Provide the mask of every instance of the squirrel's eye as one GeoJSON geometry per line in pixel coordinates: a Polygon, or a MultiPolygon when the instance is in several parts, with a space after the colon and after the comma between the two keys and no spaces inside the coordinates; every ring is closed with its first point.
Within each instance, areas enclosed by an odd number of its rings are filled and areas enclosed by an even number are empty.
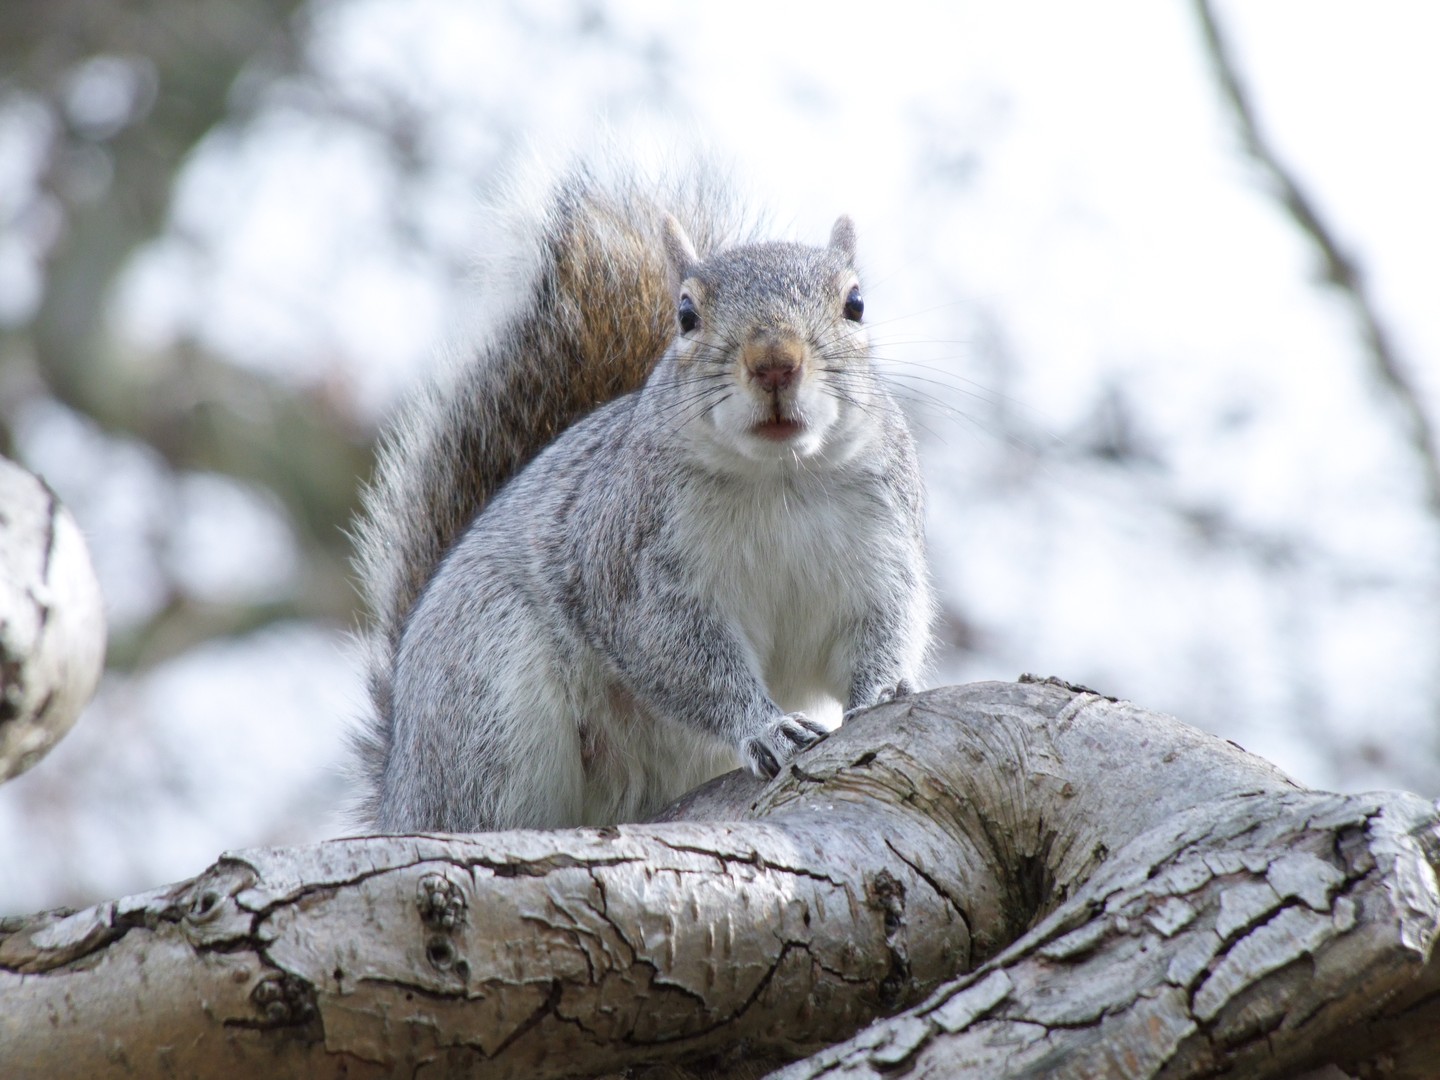
{"type": "Polygon", "coordinates": [[[852,286],[846,298],[843,310],[844,317],[850,321],[860,321],[864,311],[864,303],[858,286],[852,286]]]}
{"type": "Polygon", "coordinates": [[[678,323],[682,333],[690,333],[698,327],[700,322],[699,315],[691,298],[687,295],[682,295],[679,300],[678,311],[678,323]]]}

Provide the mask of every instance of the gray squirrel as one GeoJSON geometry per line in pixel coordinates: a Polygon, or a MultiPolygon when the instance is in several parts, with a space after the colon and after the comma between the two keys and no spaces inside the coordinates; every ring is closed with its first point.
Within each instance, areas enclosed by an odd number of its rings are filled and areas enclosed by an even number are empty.
{"type": "Polygon", "coordinates": [[[752,239],[733,200],[706,170],[664,182],[580,163],[538,187],[516,187],[483,273],[471,352],[405,410],[386,437],[356,530],[357,566],[371,614],[367,659],[373,713],[358,739],[366,825],[387,832],[563,827],[643,820],[698,784],[741,765],[769,777],[828,730],[805,713],[828,698],[853,711],[910,691],[926,658],[933,607],[923,549],[922,492],[913,444],[900,410],[872,369],[851,219],[839,217],[824,248],[752,239]]]}

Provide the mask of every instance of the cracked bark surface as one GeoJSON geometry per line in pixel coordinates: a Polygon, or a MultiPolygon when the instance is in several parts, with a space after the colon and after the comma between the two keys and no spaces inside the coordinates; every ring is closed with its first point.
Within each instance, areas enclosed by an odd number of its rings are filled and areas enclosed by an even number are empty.
{"type": "Polygon", "coordinates": [[[1440,1076],[1440,982],[1431,955],[1438,919],[1434,868],[1440,845],[1434,806],[1407,796],[1353,797],[1298,792],[1258,800],[1250,796],[1197,807],[1135,841],[1066,905],[998,957],[901,1015],[778,1075],[786,1080],[817,1077],[1198,1077],[1226,1073],[1250,1077],[1293,1076],[1328,1065],[1326,1076],[1440,1076]]]}
{"type": "Polygon", "coordinates": [[[104,660],[105,626],[100,590],[81,533],[73,518],[43,482],[11,461],[0,456],[0,782],[19,774],[39,760],[71,727],[98,684],[104,660]]]}
{"type": "Polygon", "coordinates": [[[77,912],[0,921],[0,1060],[4,1076],[537,1077],[600,1075],[677,1062],[735,1076],[795,1060],[780,1076],[927,1076],[1284,1076],[1332,1062],[1359,1075],[1429,1076],[1440,1057],[1440,983],[1429,960],[1440,917],[1435,871],[1440,833],[1434,806],[1407,794],[1349,797],[1302,791],[1265,762],[1163,716],[1061,684],[1034,681],[945,688],[875,708],[805,753],[768,786],[733,775],[685,799],[661,822],[596,830],[367,838],[227,855],[195,881],[77,912]]]}

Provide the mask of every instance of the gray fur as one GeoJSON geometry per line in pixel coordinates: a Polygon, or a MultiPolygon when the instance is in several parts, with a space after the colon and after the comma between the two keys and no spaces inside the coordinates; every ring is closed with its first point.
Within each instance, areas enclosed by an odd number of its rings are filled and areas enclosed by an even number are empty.
{"type": "Polygon", "coordinates": [[[361,532],[360,565],[376,616],[371,662],[375,715],[364,741],[369,824],[386,831],[554,827],[644,819],[696,784],[740,764],[770,774],[825,730],[804,712],[827,698],[857,709],[915,685],[926,651],[932,606],[923,555],[921,493],[913,446],[902,416],[871,368],[863,327],[842,317],[843,300],[855,281],[853,224],[842,217],[824,249],[777,242],[718,247],[727,230],[713,188],[697,183],[657,194],[685,221],[672,228],[652,197],[627,181],[611,189],[579,172],[552,190],[516,305],[447,388],[424,398],[390,438],[361,532]],[[654,253],[665,299],[659,315],[627,313],[613,332],[629,343],[658,316],[675,338],[661,359],[641,356],[643,387],[590,411],[546,397],[528,411],[511,399],[524,387],[571,379],[576,365],[610,363],[606,332],[567,336],[579,310],[643,290],[588,270],[565,294],[555,247],[603,234],[628,252],[635,243],[654,253]],[[766,365],[794,366],[793,382],[767,391],[756,379],[766,365]],[[700,321],[691,333],[675,333],[675,303],[690,296],[700,321]],[[756,433],[783,420],[799,426],[800,435],[767,439],[756,433]]]}

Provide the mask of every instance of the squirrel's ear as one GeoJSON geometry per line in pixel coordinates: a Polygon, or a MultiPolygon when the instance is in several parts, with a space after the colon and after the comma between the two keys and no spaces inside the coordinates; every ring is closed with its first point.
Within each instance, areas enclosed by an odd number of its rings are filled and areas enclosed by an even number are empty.
{"type": "Polygon", "coordinates": [[[671,274],[672,283],[676,289],[691,273],[692,268],[700,261],[694,247],[680,222],[671,214],[665,213],[663,223],[663,243],[671,274]]]}
{"type": "Polygon", "coordinates": [[[854,222],[849,216],[843,214],[838,217],[833,225],[828,245],[829,249],[841,255],[853,266],[856,256],[856,239],[854,222]]]}

